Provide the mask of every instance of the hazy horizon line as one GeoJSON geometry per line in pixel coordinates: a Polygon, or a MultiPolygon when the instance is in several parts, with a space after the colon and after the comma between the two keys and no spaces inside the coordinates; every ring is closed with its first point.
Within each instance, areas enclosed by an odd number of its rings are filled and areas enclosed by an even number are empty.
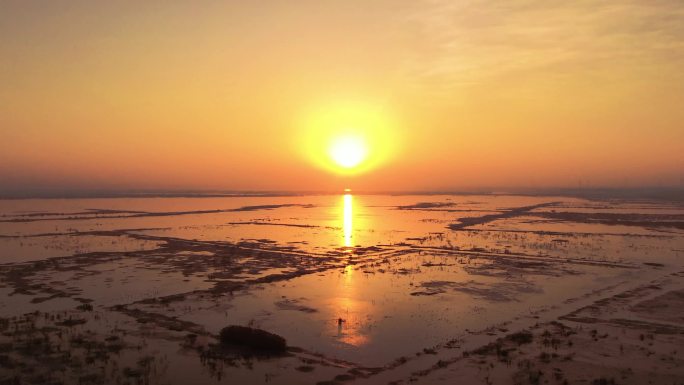
{"type": "Polygon", "coordinates": [[[196,198],[237,197],[269,197],[323,195],[336,195],[346,193],[361,195],[529,195],[558,195],[588,197],[638,198],[661,199],[680,201],[684,201],[684,186],[600,187],[580,186],[582,187],[485,187],[453,189],[395,190],[263,190],[167,189],[33,189],[0,191],[0,199],[6,200],[19,199],[94,199],[117,198],[196,198]]]}

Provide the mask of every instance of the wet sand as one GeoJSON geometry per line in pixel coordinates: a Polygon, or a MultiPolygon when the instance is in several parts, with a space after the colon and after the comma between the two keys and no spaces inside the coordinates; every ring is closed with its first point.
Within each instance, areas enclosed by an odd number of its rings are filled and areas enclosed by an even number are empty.
{"type": "Polygon", "coordinates": [[[507,384],[608,384],[684,384],[681,348],[684,344],[684,206],[660,201],[588,200],[560,197],[430,195],[426,196],[321,196],[95,199],[0,201],[0,383],[126,384],[247,383],[294,384],[394,384],[422,383],[507,384]],[[229,325],[250,326],[284,337],[288,351],[275,355],[254,355],[239,346],[222,346],[217,338],[221,329],[229,325]]]}

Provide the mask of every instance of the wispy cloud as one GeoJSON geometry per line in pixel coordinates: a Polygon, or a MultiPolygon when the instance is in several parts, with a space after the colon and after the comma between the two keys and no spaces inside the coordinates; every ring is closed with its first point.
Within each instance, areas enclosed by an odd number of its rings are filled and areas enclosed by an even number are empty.
{"type": "Polygon", "coordinates": [[[430,86],[445,89],[496,80],[509,75],[530,76],[564,76],[590,72],[639,71],[680,71],[684,66],[684,1],[576,1],[558,2],[523,0],[511,1],[485,0],[456,1],[450,0],[427,0],[421,9],[408,18],[408,28],[412,49],[404,64],[407,74],[430,86]]]}

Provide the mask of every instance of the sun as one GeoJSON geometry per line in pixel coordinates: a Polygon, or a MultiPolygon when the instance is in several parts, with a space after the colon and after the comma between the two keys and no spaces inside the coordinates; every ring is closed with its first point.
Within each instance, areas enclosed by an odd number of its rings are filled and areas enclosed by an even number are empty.
{"type": "Polygon", "coordinates": [[[366,101],[362,99],[356,100],[339,100],[335,99],[313,104],[300,112],[301,121],[297,121],[298,129],[297,135],[293,135],[293,146],[299,149],[300,154],[313,165],[334,174],[350,177],[367,173],[389,162],[399,151],[400,143],[399,126],[388,106],[381,102],[366,101]]]}
{"type": "Polygon", "coordinates": [[[349,169],[359,166],[368,156],[368,147],[366,142],[362,137],[356,136],[342,136],[332,139],[329,149],[329,155],[333,162],[339,166],[344,168],[349,169]]]}

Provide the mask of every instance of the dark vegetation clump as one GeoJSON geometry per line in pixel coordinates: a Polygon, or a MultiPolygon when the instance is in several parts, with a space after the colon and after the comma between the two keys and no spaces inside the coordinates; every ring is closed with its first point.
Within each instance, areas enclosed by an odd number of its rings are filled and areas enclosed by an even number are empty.
{"type": "Polygon", "coordinates": [[[520,345],[524,344],[531,343],[533,339],[533,334],[528,331],[519,331],[521,332],[514,333],[507,336],[508,339],[520,345]]]}
{"type": "Polygon", "coordinates": [[[595,379],[592,381],[592,385],[614,385],[616,384],[614,379],[612,378],[606,378],[602,377],[600,378],[595,379]]]}
{"type": "Polygon", "coordinates": [[[307,365],[302,365],[304,366],[299,366],[295,368],[297,370],[301,372],[312,372],[315,368],[315,367],[307,365]]]}
{"type": "Polygon", "coordinates": [[[545,363],[549,363],[551,360],[551,355],[546,352],[542,352],[539,356],[540,361],[544,362],[545,363]]]}
{"type": "Polygon", "coordinates": [[[83,311],[91,311],[93,310],[93,306],[91,304],[87,303],[80,304],[82,305],[77,306],[77,309],[83,311]]]}
{"type": "Polygon", "coordinates": [[[219,338],[220,342],[223,347],[227,347],[236,345],[247,348],[256,352],[264,353],[277,354],[284,353],[287,349],[286,340],[280,336],[263,330],[242,326],[232,325],[221,329],[219,338]]]}
{"type": "Polygon", "coordinates": [[[60,322],[55,323],[55,325],[68,327],[72,327],[78,325],[85,324],[87,321],[85,319],[77,318],[73,318],[69,318],[64,320],[60,322]]]}

